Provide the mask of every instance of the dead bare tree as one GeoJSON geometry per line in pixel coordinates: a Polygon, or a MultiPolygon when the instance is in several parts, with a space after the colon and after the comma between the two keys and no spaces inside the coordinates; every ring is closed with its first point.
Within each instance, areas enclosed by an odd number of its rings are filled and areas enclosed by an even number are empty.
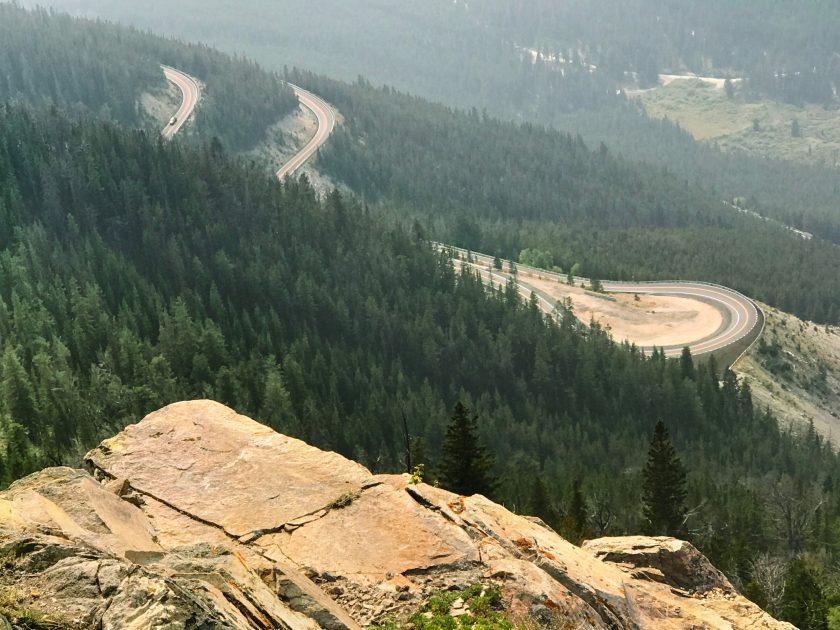
{"type": "Polygon", "coordinates": [[[587,502],[590,508],[589,520],[594,538],[600,537],[606,534],[615,519],[615,514],[611,506],[609,498],[605,492],[595,490],[590,493],[587,502]]]}
{"type": "Polygon", "coordinates": [[[761,553],[751,562],[750,571],[752,579],[760,588],[766,599],[765,610],[774,617],[780,612],[785,590],[787,569],[787,563],[781,558],[772,556],[766,553],[761,553]]]}
{"type": "Polygon", "coordinates": [[[795,482],[787,475],[783,475],[779,480],[770,482],[766,491],[766,502],[778,535],[785,542],[790,553],[797,554],[804,550],[808,533],[820,508],[824,503],[824,498],[813,488],[806,489],[802,485],[795,482]]]}
{"type": "Polygon", "coordinates": [[[412,438],[409,431],[408,424],[405,412],[401,411],[405,445],[404,446],[404,458],[405,470],[409,475],[413,472],[412,449],[412,438]]]}

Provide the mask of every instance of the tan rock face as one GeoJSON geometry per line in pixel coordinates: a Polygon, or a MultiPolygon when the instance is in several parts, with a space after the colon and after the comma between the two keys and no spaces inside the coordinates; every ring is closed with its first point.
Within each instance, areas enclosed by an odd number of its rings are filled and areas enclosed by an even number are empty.
{"type": "Polygon", "coordinates": [[[191,515],[219,526],[232,536],[241,537],[257,531],[268,530],[318,511],[341,495],[359,492],[363,483],[371,481],[371,475],[365,468],[336,454],[321,451],[298,440],[284,436],[217,403],[205,401],[167,406],[88,453],[89,464],[106,472],[109,477],[126,478],[135,490],[161,499],[177,507],[188,503],[191,515]]]}
{"type": "Polygon", "coordinates": [[[696,549],[690,543],[666,537],[627,537],[604,538],[584,542],[583,549],[610,563],[618,565],[627,572],[694,593],[705,593],[715,589],[733,594],[735,590],[727,578],[719,571],[696,549]]]}
{"type": "Polygon", "coordinates": [[[503,589],[507,615],[513,622],[573,628],[787,628],[735,593],[728,581],[692,546],[672,539],[631,537],[590,541],[582,549],[568,543],[538,520],[517,516],[481,496],[462,497],[425,485],[409,486],[407,476],[374,476],[358,464],[281,435],[214,402],[179,403],[160,410],[91,451],[85,460],[89,473],[63,468],[46,470],[18,482],[0,496],[0,552],[10,559],[11,570],[0,574],[0,588],[14,588],[24,607],[61,614],[70,627],[135,628],[354,628],[414,612],[434,591],[492,581],[503,589]]]}

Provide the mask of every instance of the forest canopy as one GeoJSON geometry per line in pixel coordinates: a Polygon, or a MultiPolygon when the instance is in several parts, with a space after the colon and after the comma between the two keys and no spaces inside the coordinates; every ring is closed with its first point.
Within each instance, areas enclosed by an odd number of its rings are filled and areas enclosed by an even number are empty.
{"type": "Polygon", "coordinates": [[[226,56],[204,45],[189,45],[103,22],[78,19],[40,9],[29,11],[3,1],[0,5],[0,101],[17,100],[40,106],[55,106],[71,112],[96,115],[122,124],[156,126],[140,104],[141,94],[165,91],[167,84],[160,66],[166,64],[192,74],[204,83],[205,99],[198,111],[195,128],[200,136],[207,139],[217,136],[230,150],[247,150],[265,136],[266,128],[298,105],[293,91],[275,74],[266,72],[252,61],[226,56]]]}

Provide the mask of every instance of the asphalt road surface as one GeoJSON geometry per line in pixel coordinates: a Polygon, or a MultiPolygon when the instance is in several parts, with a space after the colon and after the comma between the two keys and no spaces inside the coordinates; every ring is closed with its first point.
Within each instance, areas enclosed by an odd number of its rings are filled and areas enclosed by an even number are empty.
{"type": "Polygon", "coordinates": [[[336,121],[335,111],[327,103],[317,96],[297,86],[290,84],[302,106],[313,112],[317,119],[317,130],[312,139],[275,174],[281,180],[287,176],[291,175],[308,161],[327,140],[335,127],[336,121]]]}
{"type": "Polygon", "coordinates": [[[167,79],[178,87],[182,94],[182,101],[180,107],[174,115],[176,120],[174,124],[167,124],[161,133],[165,139],[171,139],[182,127],[192,114],[200,99],[200,90],[196,81],[188,75],[173,68],[166,66],[161,66],[167,79]]]}

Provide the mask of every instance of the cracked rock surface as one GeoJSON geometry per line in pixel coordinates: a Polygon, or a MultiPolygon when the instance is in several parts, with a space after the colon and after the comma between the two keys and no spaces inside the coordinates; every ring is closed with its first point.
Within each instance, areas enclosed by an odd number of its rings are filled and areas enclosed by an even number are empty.
{"type": "Polygon", "coordinates": [[[181,628],[310,628],[353,629],[412,613],[435,591],[462,588],[479,581],[498,583],[505,597],[505,614],[514,622],[553,627],[600,628],[788,628],[736,593],[729,582],[688,543],[667,538],[627,537],[588,542],[582,549],[567,542],[538,520],[516,515],[481,496],[461,497],[423,484],[410,486],[406,475],[374,475],[356,463],[285,436],[208,400],[172,404],[101,444],[85,457],[86,472],[65,468],[48,469],[17,482],[0,495],[0,588],[13,592],[22,607],[60,616],[67,627],[112,629],[181,628]]]}

